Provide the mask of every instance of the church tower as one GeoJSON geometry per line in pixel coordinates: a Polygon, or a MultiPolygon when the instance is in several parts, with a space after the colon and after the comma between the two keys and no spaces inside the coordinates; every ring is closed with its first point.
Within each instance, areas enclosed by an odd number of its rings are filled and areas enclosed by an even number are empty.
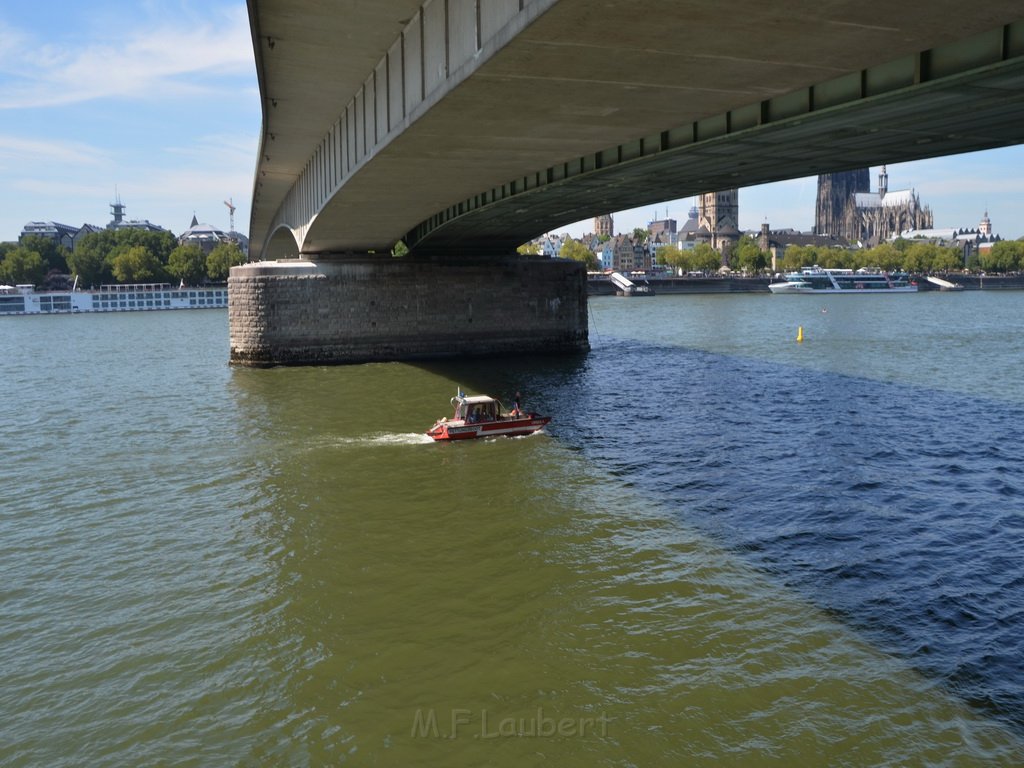
{"type": "Polygon", "coordinates": [[[595,217],[594,222],[594,232],[599,236],[606,236],[611,237],[613,234],[613,219],[611,215],[604,215],[595,217]]]}
{"type": "Polygon", "coordinates": [[[738,218],[738,188],[732,188],[727,190],[702,194],[699,199],[699,225],[709,233],[711,246],[727,257],[732,245],[739,239],[738,218]]]}
{"type": "Polygon", "coordinates": [[[990,236],[992,233],[992,226],[986,209],[979,226],[979,234],[986,236],[990,236]]]}
{"type": "Polygon", "coordinates": [[[843,224],[848,200],[856,193],[870,191],[869,168],[858,169],[858,170],[818,175],[818,183],[814,232],[818,235],[842,236],[844,228],[843,224]]]}
{"type": "Polygon", "coordinates": [[[884,201],[888,186],[888,176],[886,166],[883,165],[880,172],[878,189],[879,199],[884,201]]]}

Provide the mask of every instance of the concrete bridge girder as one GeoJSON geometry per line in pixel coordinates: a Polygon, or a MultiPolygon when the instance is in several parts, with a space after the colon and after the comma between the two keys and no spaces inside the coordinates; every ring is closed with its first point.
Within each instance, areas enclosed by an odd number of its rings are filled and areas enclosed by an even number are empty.
{"type": "MultiPolygon", "coordinates": [[[[366,251],[392,245],[402,233],[340,243],[309,243],[309,223],[347,182],[361,173],[366,163],[475,69],[484,56],[484,47],[496,50],[534,16],[558,0],[395,0],[385,3],[345,3],[341,10],[313,0],[248,0],[264,112],[264,125],[254,190],[251,232],[285,226],[298,233],[301,251],[366,251]]],[[[258,257],[262,241],[258,238],[252,250],[258,257]]],[[[361,228],[367,221],[361,216],[356,220],[361,228]]]]}

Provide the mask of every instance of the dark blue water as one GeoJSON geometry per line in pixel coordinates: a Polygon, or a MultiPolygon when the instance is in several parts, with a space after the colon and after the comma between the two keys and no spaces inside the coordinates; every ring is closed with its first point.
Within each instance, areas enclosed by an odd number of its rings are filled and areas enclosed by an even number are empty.
{"type": "Polygon", "coordinates": [[[557,366],[531,384],[545,393],[542,407],[560,415],[549,431],[578,450],[618,481],[666,504],[686,523],[694,525],[831,613],[884,651],[903,658],[967,703],[1024,731],[1024,488],[1020,436],[1024,407],[997,400],[678,347],[612,340],[601,344],[580,363],[557,366]]]}

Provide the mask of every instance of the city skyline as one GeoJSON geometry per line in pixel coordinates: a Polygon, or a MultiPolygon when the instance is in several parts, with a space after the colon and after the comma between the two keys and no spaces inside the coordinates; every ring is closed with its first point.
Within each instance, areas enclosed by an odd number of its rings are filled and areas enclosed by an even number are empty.
{"type": "MultiPolygon", "coordinates": [[[[104,0],[86,5],[59,0],[0,12],[0,115],[0,240],[15,240],[29,221],[54,221],[74,226],[108,223],[111,203],[120,199],[130,219],[145,219],[180,234],[196,218],[226,231],[229,223],[228,199],[235,205],[235,229],[247,234],[261,115],[247,11],[242,1],[144,3],[104,0]]],[[[995,233],[1011,240],[1024,236],[1024,173],[1024,146],[914,162],[888,164],[890,190],[913,188],[934,212],[936,227],[975,228],[987,210],[995,233]]],[[[816,179],[811,177],[740,189],[740,229],[757,230],[765,220],[775,229],[811,230],[814,220],[816,179]]],[[[684,221],[695,198],[688,197],[613,213],[616,232],[628,232],[661,217],[684,221]]],[[[578,236],[592,230],[592,218],[551,229],[578,236]]],[[[880,161],[870,169],[875,188],[880,161]]]]}

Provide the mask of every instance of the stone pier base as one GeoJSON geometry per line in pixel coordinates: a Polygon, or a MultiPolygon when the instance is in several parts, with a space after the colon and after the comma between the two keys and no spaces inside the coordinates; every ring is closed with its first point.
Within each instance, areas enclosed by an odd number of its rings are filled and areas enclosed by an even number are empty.
{"type": "Polygon", "coordinates": [[[423,261],[378,257],[326,261],[288,260],[252,263],[232,268],[228,284],[231,363],[250,366],[334,364],[524,353],[562,353],[588,350],[586,272],[582,263],[545,259],[423,261]]]}

